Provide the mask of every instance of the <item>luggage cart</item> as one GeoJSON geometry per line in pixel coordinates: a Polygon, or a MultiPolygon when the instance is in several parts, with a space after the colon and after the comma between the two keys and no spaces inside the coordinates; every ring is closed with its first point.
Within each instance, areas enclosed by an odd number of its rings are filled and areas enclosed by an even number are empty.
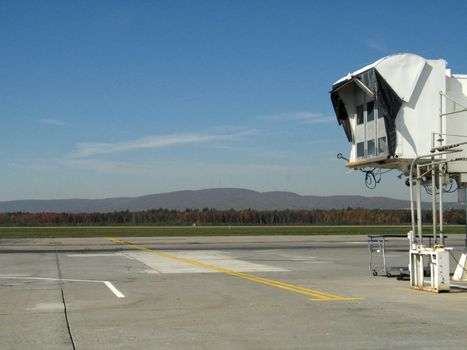
{"type": "Polygon", "coordinates": [[[389,267],[387,263],[386,250],[386,243],[389,239],[394,238],[399,239],[403,238],[407,239],[407,235],[403,234],[382,234],[378,235],[368,235],[369,263],[369,271],[375,276],[379,275],[384,275],[390,277],[397,275],[394,272],[396,269],[398,272],[397,276],[401,279],[404,274],[408,274],[408,267],[389,267]],[[381,259],[379,264],[376,262],[374,256],[376,255],[380,255],[381,259]]]}
{"type": "MultiPolygon", "coordinates": [[[[408,266],[402,267],[388,266],[386,253],[387,249],[386,242],[387,242],[393,239],[406,239],[409,237],[404,234],[381,234],[377,235],[368,235],[369,263],[369,270],[374,276],[383,275],[390,277],[397,276],[399,280],[406,276],[410,276],[408,266]],[[377,262],[375,255],[380,255],[380,263],[377,262]]],[[[424,270],[424,274],[429,277],[430,273],[430,261],[428,259],[424,270]]],[[[432,237],[426,237],[424,241],[430,248],[432,245],[432,237]]],[[[448,235],[444,235],[444,239],[448,239],[448,235]]]]}

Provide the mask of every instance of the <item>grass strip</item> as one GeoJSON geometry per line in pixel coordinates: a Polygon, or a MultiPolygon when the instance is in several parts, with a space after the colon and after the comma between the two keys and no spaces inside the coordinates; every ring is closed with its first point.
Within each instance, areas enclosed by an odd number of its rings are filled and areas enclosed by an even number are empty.
{"type": "MultiPolygon", "coordinates": [[[[404,234],[410,230],[410,226],[406,225],[346,225],[324,226],[320,225],[304,226],[284,226],[278,225],[276,226],[154,226],[63,226],[58,227],[52,226],[22,227],[0,227],[0,239],[41,238],[66,238],[118,236],[123,237],[160,237],[183,236],[250,236],[273,235],[359,235],[391,233],[404,234]]],[[[465,233],[465,225],[450,225],[445,228],[445,234],[465,233]]],[[[427,225],[424,232],[429,236],[430,229],[427,225]]]]}

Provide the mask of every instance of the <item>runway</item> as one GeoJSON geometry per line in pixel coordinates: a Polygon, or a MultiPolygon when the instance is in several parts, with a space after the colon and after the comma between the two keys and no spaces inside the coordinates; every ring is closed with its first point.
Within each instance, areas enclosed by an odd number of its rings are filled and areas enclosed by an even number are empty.
{"type": "MultiPolygon", "coordinates": [[[[437,294],[410,290],[408,281],[371,275],[368,269],[367,236],[305,236],[128,238],[122,237],[68,239],[0,240],[0,348],[7,349],[343,349],[463,348],[467,342],[466,321],[467,284],[460,283],[451,293],[437,294]]],[[[396,241],[388,255],[389,264],[407,265],[406,241],[396,241]]],[[[464,235],[452,235],[446,243],[454,247],[454,256],[459,256],[463,248],[464,235]]]]}

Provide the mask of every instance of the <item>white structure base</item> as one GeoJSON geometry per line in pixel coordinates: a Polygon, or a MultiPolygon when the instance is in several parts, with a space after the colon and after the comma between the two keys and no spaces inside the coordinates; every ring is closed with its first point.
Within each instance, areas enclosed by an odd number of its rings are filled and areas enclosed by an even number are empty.
{"type": "Polygon", "coordinates": [[[463,252],[460,259],[452,279],[455,281],[467,281],[467,274],[466,269],[467,271],[467,254],[463,252]]]}
{"type": "Polygon", "coordinates": [[[410,281],[411,287],[416,289],[434,292],[448,292],[450,288],[449,248],[438,248],[436,249],[420,246],[410,250],[410,281]],[[431,276],[430,284],[426,284],[424,278],[424,268],[426,264],[425,262],[429,263],[431,276]]]}

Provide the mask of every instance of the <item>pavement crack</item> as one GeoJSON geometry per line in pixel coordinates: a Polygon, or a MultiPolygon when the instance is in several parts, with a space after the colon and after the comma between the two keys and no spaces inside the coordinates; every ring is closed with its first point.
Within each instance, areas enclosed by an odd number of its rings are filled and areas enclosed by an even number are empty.
{"type": "Polygon", "coordinates": [[[63,305],[64,314],[66,325],[67,330],[73,350],[76,350],[76,346],[72,332],[68,313],[66,300],[63,288],[62,274],[59,259],[57,248],[55,248],[55,252],[56,260],[58,275],[59,282],[61,293],[61,297],[63,305]]]}

